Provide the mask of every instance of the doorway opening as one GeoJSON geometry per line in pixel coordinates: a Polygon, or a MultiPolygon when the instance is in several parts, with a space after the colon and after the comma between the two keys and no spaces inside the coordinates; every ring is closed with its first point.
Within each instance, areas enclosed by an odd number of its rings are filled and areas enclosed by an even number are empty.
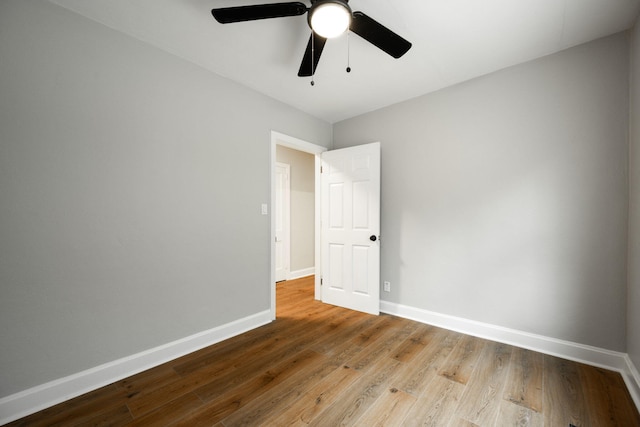
{"type": "Polygon", "coordinates": [[[302,174],[301,182],[291,183],[290,202],[291,207],[290,216],[291,225],[297,227],[294,221],[300,220],[307,230],[300,236],[294,237],[291,232],[290,247],[296,255],[289,256],[289,271],[284,273],[289,279],[307,276],[315,273],[314,282],[314,299],[320,299],[321,292],[320,283],[320,268],[321,264],[320,253],[320,170],[321,160],[320,155],[328,149],[287,135],[271,131],[271,204],[272,208],[271,223],[271,315],[272,319],[276,319],[276,278],[281,279],[284,271],[279,271],[276,277],[276,264],[281,267],[283,260],[278,258],[282,246],[278,246],[277,242],[280,225],[276,221],[284,219],[276,211],[280,201],[277,194],[277,188],[278,184],[276,176],[277,163],[290,163],[290,175],[292,179],[295,173],[294,167],[290,162],[298,163],[298,158],[303,159],[307,159],[299,164],[313,169],[297,171],[302,174]],[[296,194],[299,200],[294,200],[294,187],[301,184],[303,188],[300,194],[296,194]],[[313,192],[309,191],[309,176],[313,177],[313,182],[311,186],[313,192]],[[313,199],[313,206],[309,212],[309,198],[313,199]],[[301,248],[299,252],[295,247],[301,248]],[[299,209],[301,212],[293,212],[299,209]],[[312,229],[308,229],[312,223],[312,229]],[[295,214],[297,219],[292,218],[295,214]]]}

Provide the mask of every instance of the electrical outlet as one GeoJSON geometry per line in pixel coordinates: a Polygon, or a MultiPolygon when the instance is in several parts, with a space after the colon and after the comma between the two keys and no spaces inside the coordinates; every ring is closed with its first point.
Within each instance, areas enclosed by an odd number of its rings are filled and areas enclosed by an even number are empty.
{"type": "Polygon", "coordinates": [[[383,284],[383,290],[386,292],[390,292],[391,290],[391,283],[388,281],[384,281],[383,284]]]}

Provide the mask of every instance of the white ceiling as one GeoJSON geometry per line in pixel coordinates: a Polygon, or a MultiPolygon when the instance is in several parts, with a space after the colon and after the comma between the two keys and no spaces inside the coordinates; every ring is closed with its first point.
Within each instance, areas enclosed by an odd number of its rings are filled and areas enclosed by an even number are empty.
{"type": "Polygon", "coordinates": [[[327,42],[315,76],[315,86],[310,86],[310,78],[298,78],[297,73],[310,33],[304,16],[281,18],[223,25],[216,22],[209,11],[213,8],[284,1],[274,0],[49,0],[55,3],[197,64],[203,67],[332,123],[449,86],[490,72],[549,54],[630,28],[640,12],[640,0],[352,0],[348,3],[354,11],[361,11],[412,42],[413,46],[405,56],[396,60],[354,34],[349,36],[351,73],[347,74],[347,35],[327,42]]]}

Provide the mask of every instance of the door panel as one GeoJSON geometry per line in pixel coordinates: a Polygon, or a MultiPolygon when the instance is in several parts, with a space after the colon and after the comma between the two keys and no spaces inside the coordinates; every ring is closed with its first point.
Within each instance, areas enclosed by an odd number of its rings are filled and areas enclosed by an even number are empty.
{"type": "Polygon", "coordinates": [[[379,315],[379,271],[380,187],[380,143],[373,143],[323,153],[322,194],[322,302],[379,315]],[[371,236],[377,237],[372,241],[371,236]]]}
{"type": "Polygon", "coordinates": [[[333,230],[342,230],[344,227],[344,187],[343,183],[337,183],[335,184],[329,184],[329,206],[330,214],[328,223],[328,227],[333,230]]]}
{"type": "Polygon", "coordinates": [[[329,269],[328,274],[329,279],[327,285],[335,289],[343,290],[344,274],[344,245],[338,244],[329,244],[329,250],[328,265],[329,269]]]}

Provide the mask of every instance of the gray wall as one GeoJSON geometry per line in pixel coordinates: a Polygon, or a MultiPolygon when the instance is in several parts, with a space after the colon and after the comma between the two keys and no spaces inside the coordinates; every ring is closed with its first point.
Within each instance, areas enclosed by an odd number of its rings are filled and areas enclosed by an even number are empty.
{"type": "Polygon", "coordinates": [[[482,322],[618,351],[625,351],[627,216],[628,48],[626,34],[619,34],[335,124],[334,148],[376,141],[382,143],[382,227],[381,280],[392,281],[392,293],[382,295],[388,301],[482,322]]]}
{"type": "Polygon", "coordinates": [[[640,19],[631,33],[631,68],[630,113],[629,182],[630,186],[629,211],[629,252],[628,257],[629,279],[627,314],[627,352],[636,367],[640,367],[640,19]]]}
{"type": "Polygon", "coordinates": [[[331,145],[331,125],[44,1],[3,0],[0,4],[0,270],[0,397],[270,309],[270,217],[260,215],[260,204],[270,201],[270,133],[272,129],[324,146],[331,145]]]}
{"type": "Polygon", "coordinates": [[[293,272],[314,267],[315,261],[315,225],[314,221],[315,209],[315,177],[314,173],[315,161],[314,155],[282,146],[276,146],[276,161],[290,164],[290,226],[291,230],[290,269],[293,272]]]}

